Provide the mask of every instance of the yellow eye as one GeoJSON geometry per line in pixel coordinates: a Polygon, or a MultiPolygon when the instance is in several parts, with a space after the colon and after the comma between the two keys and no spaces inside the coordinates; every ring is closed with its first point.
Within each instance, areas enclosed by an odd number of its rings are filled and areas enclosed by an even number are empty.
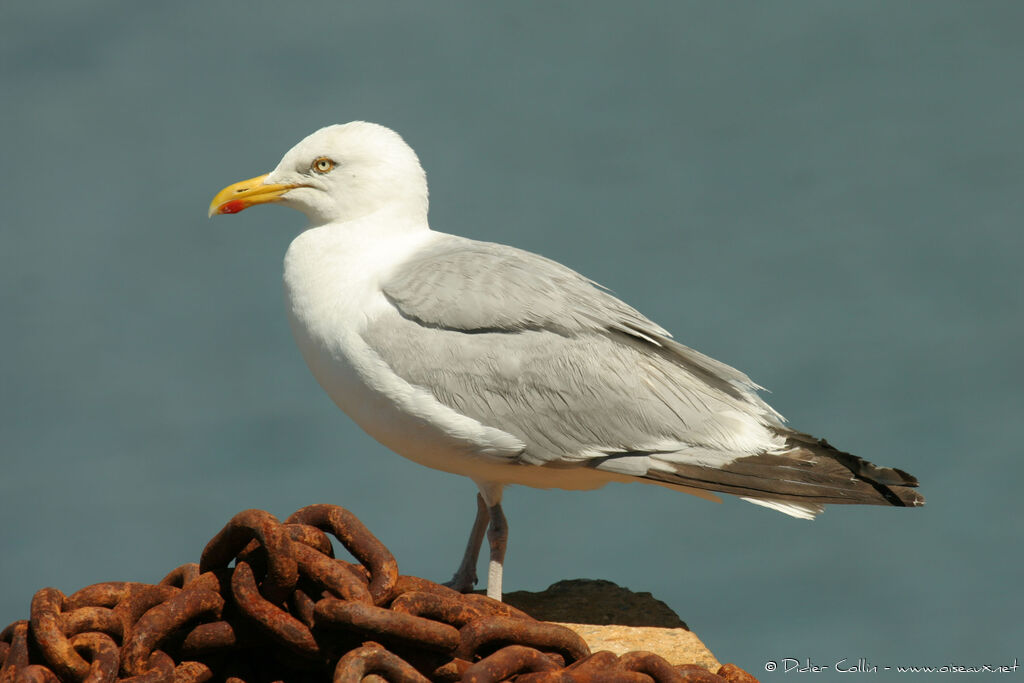
{"type": "Polygon", "coordinates": [[[335,166],[335,162],[326,157],[320,157],[314,161],[311,167],[314,171],[321,174],[325,174],[331,171],[335,166]]]}

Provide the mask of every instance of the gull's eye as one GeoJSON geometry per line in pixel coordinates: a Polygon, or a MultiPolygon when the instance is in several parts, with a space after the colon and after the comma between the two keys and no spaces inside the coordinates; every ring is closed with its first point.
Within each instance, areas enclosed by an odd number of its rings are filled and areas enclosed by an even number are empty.
{"type": "Polygon", "coordinates": [[[331,171],[335,166],[335,162],[327,157],[319,157],[311,164],[311,169],[317,173],[325,174],[331,171]]]}

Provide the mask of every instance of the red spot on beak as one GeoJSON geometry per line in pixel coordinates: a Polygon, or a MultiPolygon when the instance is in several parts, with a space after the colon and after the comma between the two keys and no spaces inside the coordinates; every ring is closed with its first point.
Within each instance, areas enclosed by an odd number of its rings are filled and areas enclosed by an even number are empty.
{"type": "Polygon", "coordinates": [[[220,206],[218,212],[222,214],[233,214],[241,211],[247,207],[247,204],[241,200],[231,200],[220,206]]]}

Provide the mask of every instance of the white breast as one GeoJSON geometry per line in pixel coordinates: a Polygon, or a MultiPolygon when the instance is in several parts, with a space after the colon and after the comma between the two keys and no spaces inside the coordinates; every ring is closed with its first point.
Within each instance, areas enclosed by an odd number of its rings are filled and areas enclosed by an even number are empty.
{"type": "Polygon", "coordinates": [[[289,320],[298,345],[313,374],[334,402],[372,437],[403,456],[427,466],[480,479],[492,479],[492,468],[507,469],[499,463],[521,452],[524,446],[518,439],[498,429],[487,427],[440,404],[429,391],[409,384],[393,373],[359,335],[373,317],[392,312],[380,288],[380,280],[399,262],[437,236],[428,230],[410,231],[384,238],[367,226],[329,225],[308,230],[295,239],[286,254],[284,280],[289,320]],[[359,237],[374,233],[372,241],[359,237]]]}

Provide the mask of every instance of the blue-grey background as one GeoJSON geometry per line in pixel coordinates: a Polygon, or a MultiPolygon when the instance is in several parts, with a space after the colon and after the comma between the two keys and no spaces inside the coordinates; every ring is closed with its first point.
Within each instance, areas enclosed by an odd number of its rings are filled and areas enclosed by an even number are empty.
{"type": "Polygon", "coordinates": [[[924,509],[832,508],[811,524],[731,499],[719,505],[654,487],[617,485],[584,494],[510,488],[505,497],[511,528],[506,589],[539,589],[566,577],[604,578],[657,595],[677,611],[719,656],[771,681],[764,662],[790,657],[830,666],[843,657],[885,665],[1005,664],[1022,658],[1021,352],[1024,341],[1021,211],[1024,194],[1024,5],[1017,2],[718,2],[147,3],[109,1],[6,3],[0,9],[0,449],[0,625],[27,616],[31,593],[50,584],[67,592],[106,579],[157,581],[169,568],[197,558],[205,542],[239,509],[258,506],[283,517],[304,504],[329,501],[353,509],[394,552],[403,571],[444,581],[457,565],[474,507],[472,482],[408,463],[361,434],[323,395],[295,350],[282,308],[281,257],[304,218],[277,206],[207,221],[207,202],[223,185],[268,171],[291,145],[321,125],[361,118],[391,125],[417,149],[430,178],[434,228],[538,251],[603,282],[685,342],[749,372],[792,423],[878,463],[906,469],[920,478],[929,503],[924,509]]]}

